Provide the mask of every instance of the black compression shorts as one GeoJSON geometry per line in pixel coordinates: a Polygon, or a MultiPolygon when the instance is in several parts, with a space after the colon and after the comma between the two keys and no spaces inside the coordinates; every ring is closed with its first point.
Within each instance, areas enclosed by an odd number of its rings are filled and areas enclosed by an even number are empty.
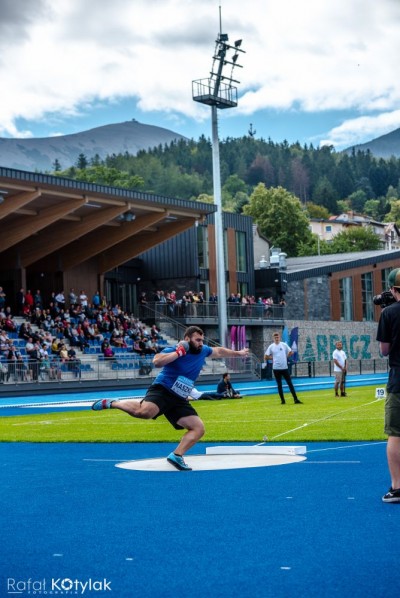
{"type": "Polygon", "coordinates": [[[160,415],[164,415],[175,429],[183,429],[183,426],[178,425],[177,423],[182,417],[193,416],[199,416],[188,400],[179,397],[165,387],[159,384],[153,384],[148,390],[143,400],[144,401],[154,403],[159,407],[160,411],[153,419],[157,419],[160,415]]]}

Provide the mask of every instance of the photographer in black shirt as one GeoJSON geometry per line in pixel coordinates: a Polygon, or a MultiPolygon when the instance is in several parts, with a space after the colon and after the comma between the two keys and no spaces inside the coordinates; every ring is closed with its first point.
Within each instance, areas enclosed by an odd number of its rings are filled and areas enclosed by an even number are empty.
{"type": "Polygon", "coordinates": [[[395,301],[382,310],[378,326],[377,337],[382,355],[389,357],[389,376],[387,386],[387,397],[385,403],[385,432],[388,436],[387,451],[388,466],[391,477],[391,486],[389,490],[381,499],[386,502],[400,503],[400,268],[390,271],[388,279],[391,293],[395,301]]]}

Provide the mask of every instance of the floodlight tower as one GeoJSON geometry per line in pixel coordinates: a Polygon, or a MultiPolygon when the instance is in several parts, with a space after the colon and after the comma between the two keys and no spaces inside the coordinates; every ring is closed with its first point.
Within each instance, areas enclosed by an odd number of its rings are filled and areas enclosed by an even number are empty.
{"type": "Polygon", "coordinates": [[[235,67],[242,68],[237,62],[240,53],[245,53],[241,48],[242,40],[235,41],[233,46],[228,43],[228,35],[221,32],[221,24],[220,31],[217,37],[210,76],[205,79],[196,80],[192,82],[192,96],[195,101],[211,106],[212,124],[212,145],[214,202],[217,207],[215,214],[216,272],[217,274],[219,328],[220,344],[224,346],[227,342],[227,305],[225,271],[224,254],[224,242],[222,212],[218,123],[218,116],[217,109],[224,109],[237,107],[237,88],[233,85],[241,83],[232,77],[235,67]],[[230,70],[229,74],[224,74],[224,69],[229,64],[230,70]],[[234,52],[232,56],[228,57],[230,52],[234,52]]]}

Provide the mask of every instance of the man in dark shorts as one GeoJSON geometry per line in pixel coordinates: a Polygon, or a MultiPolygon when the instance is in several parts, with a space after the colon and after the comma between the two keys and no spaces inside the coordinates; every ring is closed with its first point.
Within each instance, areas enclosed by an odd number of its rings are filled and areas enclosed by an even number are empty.
{"type": "Polygon", "coordinates": [[[130,399],[121,400],[103,399],[98,400],[92,405],[92,409],[98,411],[104,409],[119,409],[136,418],[145,419],[155,419],[163,414],[175,429],[187,429],[175,451],[167,457],[168,462],[180,470],[187,471],[192,469],[184,461],[183,456],[205,433],[204,424],[193,407],[187,399],[202,368],[207,357],[218,358],[241,356],[245,357],[249,354],[247,348],[237,351],[222,347],[210,347],[204,344],[204,334],[201,328],[193,325],[185,329],[184,340],[179,342],[175,348],[168,347],[154,356],[153,361],[155,367],[163,368],[148,390],[144,399],[140,402],[130,399]]]}
{"type": "Polygon", "coordinates": [[[380,343],[380,350],[383,356],[389,356],[389,376],[387,386],[387,397],[385,403],[385,432],[388,436],[387,451],[388,466],[391,477],[391,486],[389,490],[382,498],[383,502],[400,503],[400,268],[390,271],[388,283],[395,302],[382,310],[378,326],[377,339],[380,343]]]}

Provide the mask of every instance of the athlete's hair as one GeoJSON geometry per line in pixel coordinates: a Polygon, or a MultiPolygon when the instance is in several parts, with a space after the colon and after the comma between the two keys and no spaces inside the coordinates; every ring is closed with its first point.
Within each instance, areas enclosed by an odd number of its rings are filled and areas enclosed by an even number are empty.
{"type": "Polygon", "coordinates": [[[197,333],[203,336],[204,336],[204,332],[203,331],[200,327],[196,326],[190,326],[185,330],[184,334],[184,338],[188,337],[190,338],[193,334],[197,333]]]}

